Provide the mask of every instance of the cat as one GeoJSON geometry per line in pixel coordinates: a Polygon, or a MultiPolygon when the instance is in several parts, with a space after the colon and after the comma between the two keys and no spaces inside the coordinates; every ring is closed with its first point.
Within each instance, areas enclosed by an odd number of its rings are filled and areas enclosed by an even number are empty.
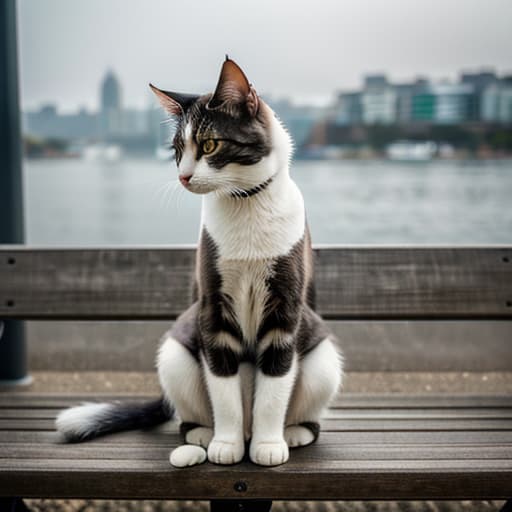
{"type": "Polygon", "coordinates": [[[319,437],[319,418],[340,387],[342,375],[342,358],[333,335],[314,310],[313,256],[302,195],[289,173],[292,150],[291,138],[270,107],[259,97],[241,69],[234,61],[226,57],[214,93],[200,96],[163,91],[150,84],[164,109],[178,122],[173,142],[180,183],[190,192],[203,195],[201,227],[196,264],[195,303],[179,317],[170,331],[164,335],[157,359],[158,374],[163,393],[162,399],[143,404],[86,404],[63,411],[56,420],[57,429],[70,441],[80,441],[110,432],[158,424],[178,415],[186,444],[175,449],[170,456],[172,466],[183,467],[209,461],[216,464],[234,464],[243,460],[247,442],[249,459],[259,465],[272,466],[284,463],[289,459],[289,448],[308,445],[319,437]]]}

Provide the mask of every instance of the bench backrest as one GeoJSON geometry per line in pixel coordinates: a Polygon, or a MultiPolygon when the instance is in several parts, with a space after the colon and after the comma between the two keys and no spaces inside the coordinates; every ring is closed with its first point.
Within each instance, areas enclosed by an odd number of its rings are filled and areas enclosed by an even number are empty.
{"type": "MultiPolygon", "coordinates": [[[[326,247],[315,247],[316,267],[317,309],[326,319],[512,319],[512,246],[482,247],[326,247]]],[[[0,245],[0,318],[41,319],[173,319],[192,302],[195,256],[194,247],[153,248],[47,249],[0,245]]]]}

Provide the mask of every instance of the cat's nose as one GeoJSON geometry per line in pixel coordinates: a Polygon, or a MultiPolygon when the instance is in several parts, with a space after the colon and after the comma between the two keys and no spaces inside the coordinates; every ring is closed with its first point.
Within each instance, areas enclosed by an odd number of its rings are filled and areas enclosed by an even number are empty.
{"type": "Polygon", "coordinates": [[[192,178],[192,174],[180,174],[179,177],[179,179],[182,185],[186,187],[189,183],[190,179],[192,178]]]}

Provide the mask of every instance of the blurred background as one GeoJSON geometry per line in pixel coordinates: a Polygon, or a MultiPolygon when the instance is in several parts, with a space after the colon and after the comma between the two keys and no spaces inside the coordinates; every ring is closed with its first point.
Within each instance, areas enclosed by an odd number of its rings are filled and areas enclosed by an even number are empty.
{"type": "Polygon", "coordinates": [[[176,244],[196,242],[199,225],[200,197],[185,192],[176,182],[177,170],[169,150],[170,125],[149,92],[148,81],[164,89],[195,93],[212,91],[226,53],[241,65],[256,89],[275,110],[293,135],[296,147],[292,173],[304,193],[315,243],[372,244],[453,244],[512,243],[512,3],[508,0],[320,0],[309,2],[263,0],[244,6],[229,0],[199,3],[125,0],[17,0],[24,149],[26,243],[48,245],[176,244]]]}

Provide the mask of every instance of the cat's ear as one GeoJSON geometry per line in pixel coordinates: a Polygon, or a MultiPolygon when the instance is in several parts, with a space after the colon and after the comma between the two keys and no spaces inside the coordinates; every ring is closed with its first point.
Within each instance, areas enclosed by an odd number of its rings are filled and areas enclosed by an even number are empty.
{"type": "Polygon", "coordinates": [[[150,87],[157,97],[162,107],[171,115],[180,116],[184,114],[192,104],[196,102],[199,96],[172,92],[159,89],[150,83],[150,87]]]}
{"type": "Polygon", "coordinates": [[[214,93],[208,103],[207,108],[213,110],[221,107],[226,104],[231,105],[240,105],[245,104],[250,115],[254,116],[258,113],[259,101],[256,92],[249,82],[246,76],[240,67],[232,60],[227,57],[223,64],[218,82],[214,93]]]}

